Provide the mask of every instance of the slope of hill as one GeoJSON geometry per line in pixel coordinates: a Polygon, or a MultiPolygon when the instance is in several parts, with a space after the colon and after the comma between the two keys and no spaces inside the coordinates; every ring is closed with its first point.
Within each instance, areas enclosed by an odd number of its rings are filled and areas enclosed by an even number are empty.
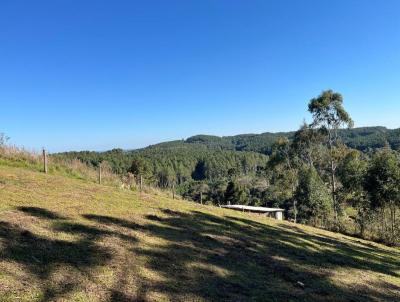
{"type": "Polygon", "coordinates": [[[0,165],[0,301],[377,301],[398,301],[400,297],[400,250],[361,240],[308,227],[277,221],[259,216],[171,199],[164,195],[142,194],[94,184],[86,181],[55,175],[47,175],[21,168],[0,165]]]}

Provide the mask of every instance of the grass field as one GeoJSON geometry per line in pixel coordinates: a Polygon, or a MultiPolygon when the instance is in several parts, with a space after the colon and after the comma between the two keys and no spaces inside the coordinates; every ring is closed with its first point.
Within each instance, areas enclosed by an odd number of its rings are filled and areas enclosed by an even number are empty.
{"type": "Polygon", "coordinates": [[[163,195],[140,194],[62,176],[43,174],[21,168],[0,166],[0,301],[363,301],[400,301],[400,250],[342,235],[249,214],[200,205],[184,201],[172,200],[163,195]]]}

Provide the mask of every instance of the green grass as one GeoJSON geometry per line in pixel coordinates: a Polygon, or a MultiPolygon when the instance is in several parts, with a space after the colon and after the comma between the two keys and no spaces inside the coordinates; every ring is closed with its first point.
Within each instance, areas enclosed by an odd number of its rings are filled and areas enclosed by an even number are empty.
{"type": "Polygon", "coordinates": [[[0,301],[363,301],[400,301],[400,250],[374,243],[309,227],[278,221],[260,216],[170,199],[164,195],[144,194],[116,189],[62,176],[44,174],[21,168],[0,165],[0,301]]]}

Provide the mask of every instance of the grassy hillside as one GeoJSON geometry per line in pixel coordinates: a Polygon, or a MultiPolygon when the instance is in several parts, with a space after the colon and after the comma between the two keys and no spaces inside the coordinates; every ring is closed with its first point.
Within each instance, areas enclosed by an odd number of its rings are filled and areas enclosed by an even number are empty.
{"type": "Polygon", "coordinates": [[[361,240],[308,227],[278,221],[254,215],[170,199],[162,195],[139,194],[64,176],[48,175],[18,167],[0,165],[0,301],[295,301],[400,301],[400,250],[361,240]]]}

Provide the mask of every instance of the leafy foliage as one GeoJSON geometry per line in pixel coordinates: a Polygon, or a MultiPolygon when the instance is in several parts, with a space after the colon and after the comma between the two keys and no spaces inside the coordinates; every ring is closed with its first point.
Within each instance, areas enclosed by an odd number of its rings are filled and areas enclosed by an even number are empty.
{"type": "Polygon", "coordinates": [[[309,222],[315,225],[326,226],[332,211],[332,203],[327,188],[315,169],[316,168],[308,167],[301,170],[299,174],[299,184],[295,196],[298,203],[298,210],[299,220],[305,222],[309,222]]]}

